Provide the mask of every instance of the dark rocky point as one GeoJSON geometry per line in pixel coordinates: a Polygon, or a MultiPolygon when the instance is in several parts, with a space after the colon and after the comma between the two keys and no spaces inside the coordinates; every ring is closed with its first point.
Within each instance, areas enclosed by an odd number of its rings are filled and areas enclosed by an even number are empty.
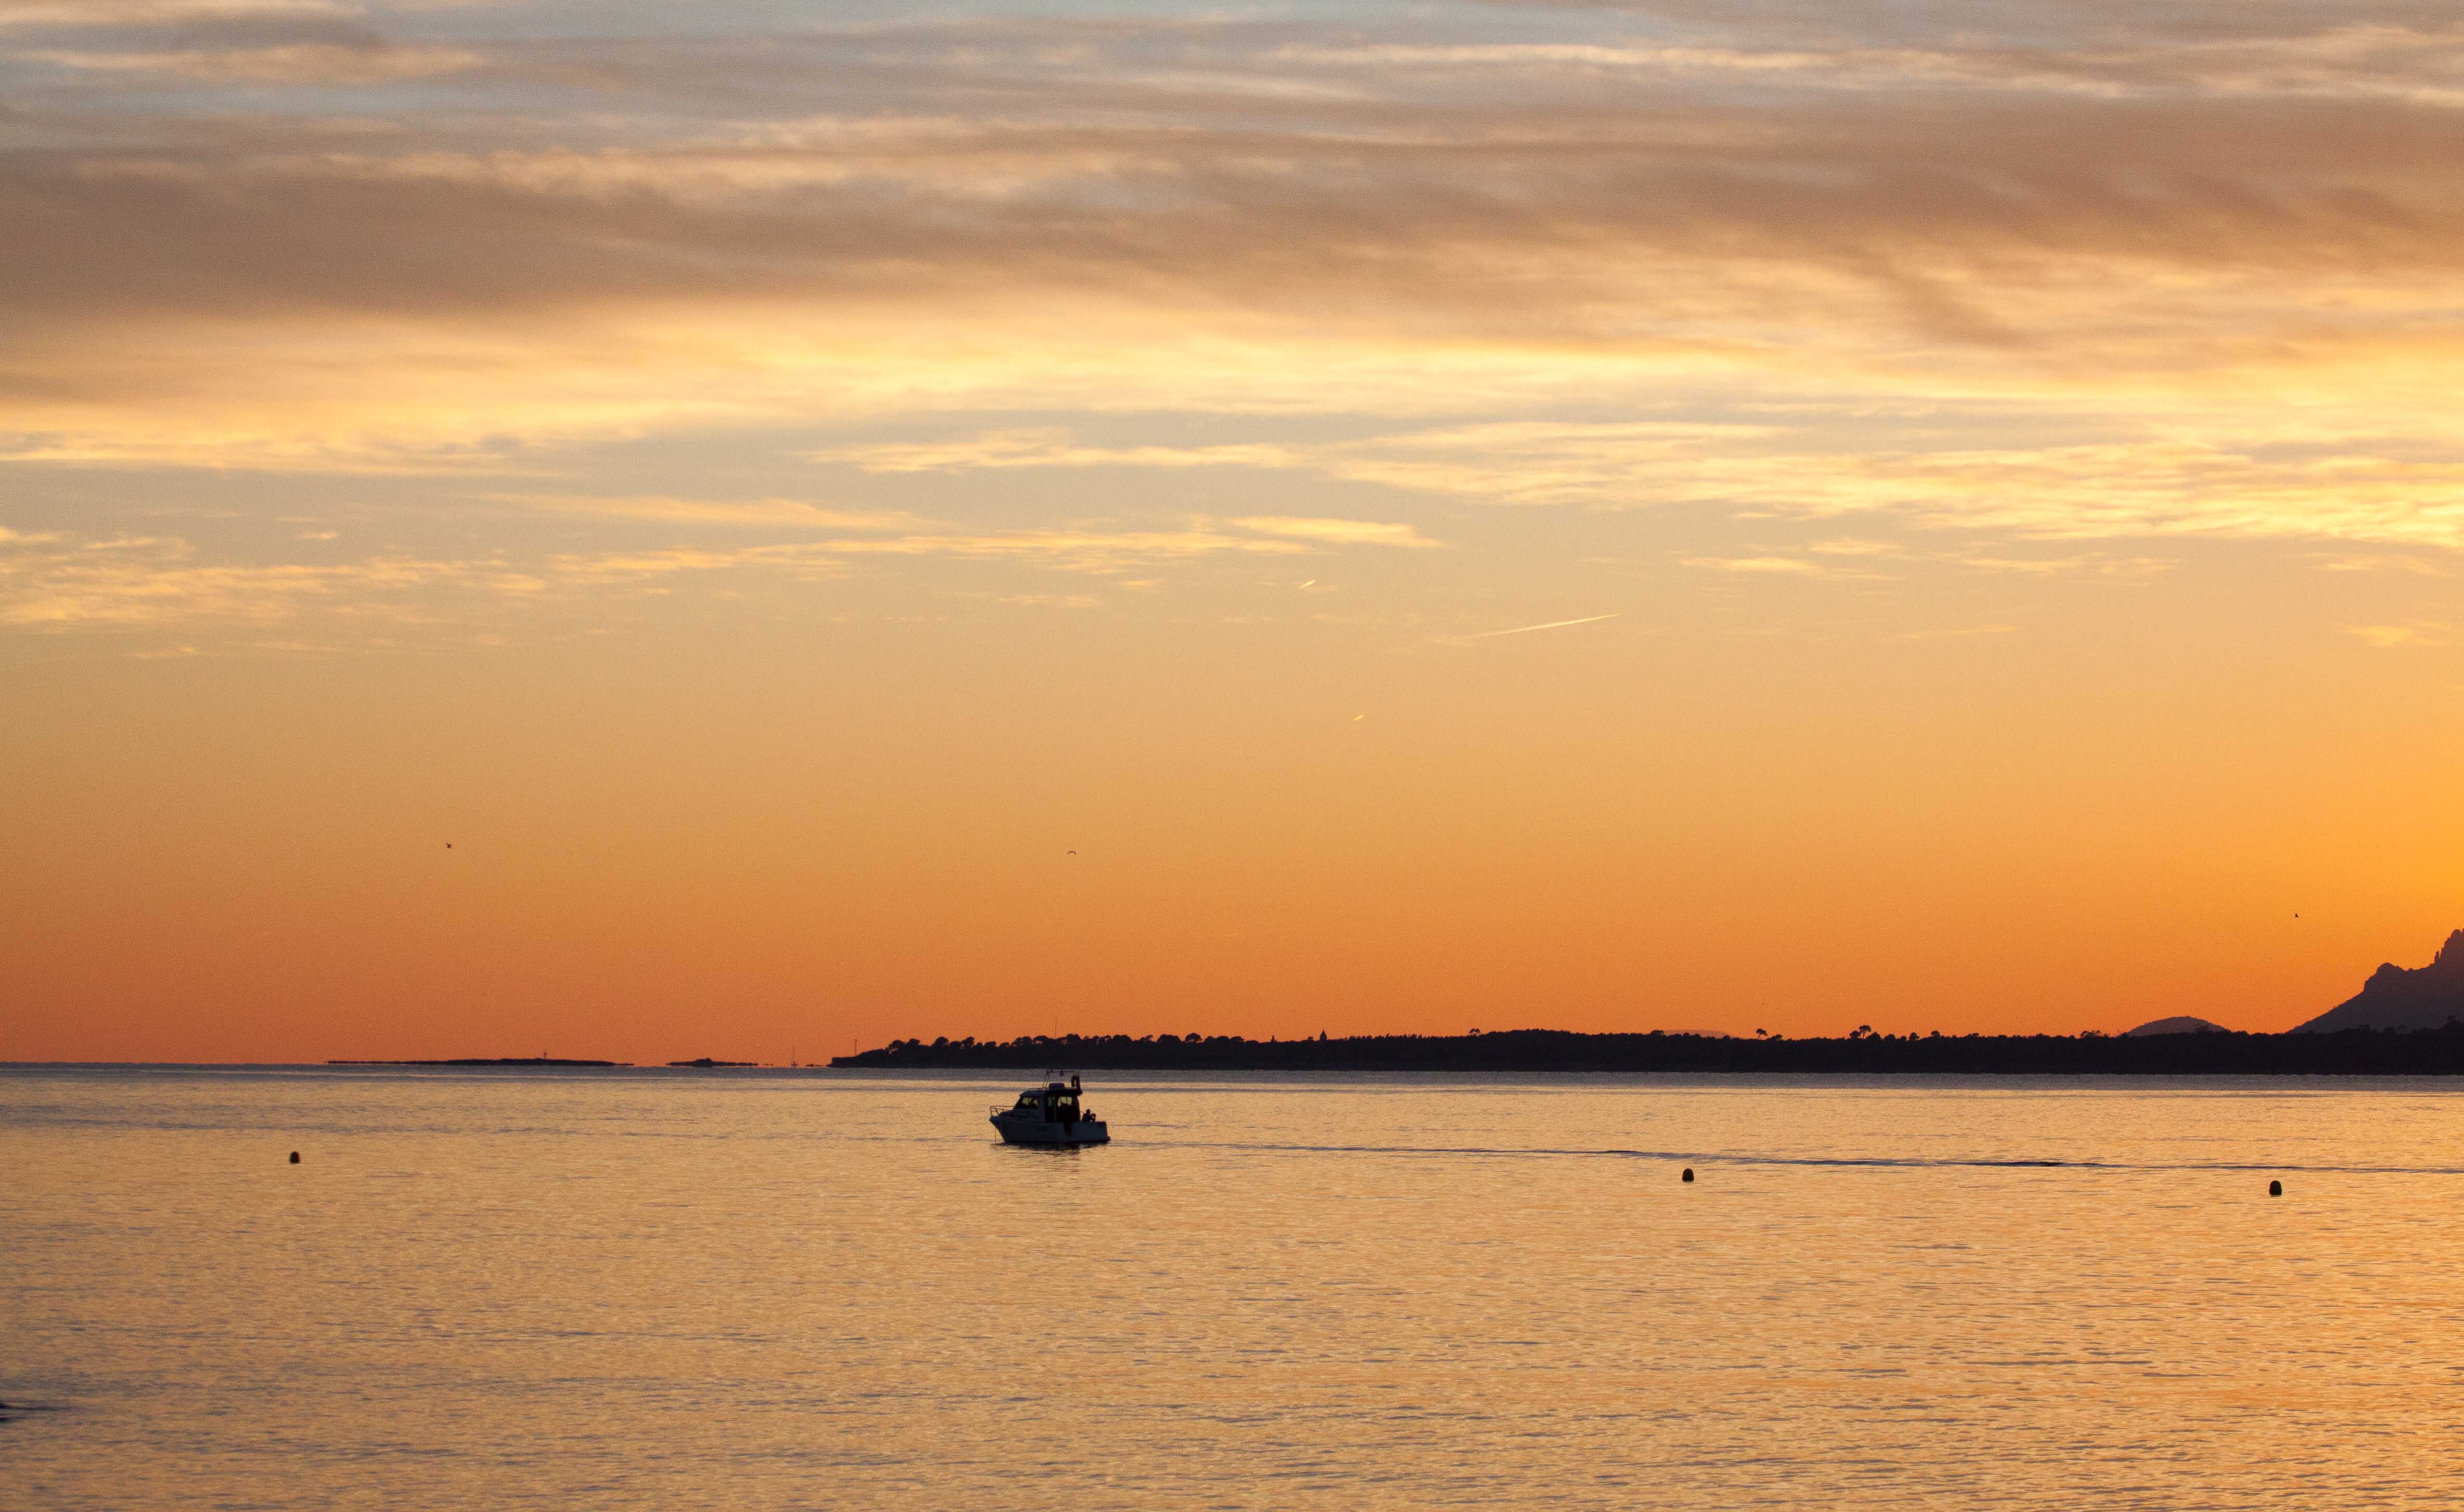
{"type": "Polygon", "coordinates": [[[2330,1033],[2353,1029],[2390,1031],[2435,1030],[2464,1018],[2464,928],[2452,933],[2430,965],[2410,970],[2384,963],[2355,996],[2323,1014],[2295,1028],[2294,1034],[2330,1033]]]}

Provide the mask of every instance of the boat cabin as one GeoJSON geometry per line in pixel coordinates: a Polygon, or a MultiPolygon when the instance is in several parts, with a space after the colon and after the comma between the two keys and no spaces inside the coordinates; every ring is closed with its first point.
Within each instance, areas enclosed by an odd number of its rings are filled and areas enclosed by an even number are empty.
{"type": "Polygon", "coordinates": [[[1042,1089],[1021,1093],[1009,1112],[1013,1116],[1067,1124],[1075,1124],[1083,1116],[1077,1091],[1063,1082],[1051,1082],[1042,1089]]]}

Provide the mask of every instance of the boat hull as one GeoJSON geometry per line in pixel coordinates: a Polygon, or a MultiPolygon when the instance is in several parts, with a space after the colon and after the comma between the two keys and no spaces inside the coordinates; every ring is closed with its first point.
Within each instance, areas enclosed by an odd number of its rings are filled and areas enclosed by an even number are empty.
{"type": "Polygon", "coordinates": [[[1069,1124],[1040,1120],[1030,1120],[996,1115],[989,1120],[1006,1144],[1046,1147],[1070,1147],[1109,1144],[1109,1127],[1101,1121],[1084,1119],[1069,1124]]]}

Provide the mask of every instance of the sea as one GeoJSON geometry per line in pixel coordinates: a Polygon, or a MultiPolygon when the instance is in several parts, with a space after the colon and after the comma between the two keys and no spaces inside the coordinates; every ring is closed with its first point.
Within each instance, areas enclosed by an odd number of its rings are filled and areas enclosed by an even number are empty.
{"type": "Polygon", "coordinates": [[[0,1505],[13,1512],[354,1508],[2300,1508],[2424,1507],[2464,1502],[2464,1089],[2448,1080],[1727,1078],[1704,1076],[1089,1075],[1087,1101],[1115,1137],[1083,1151],[1005,1148],[986,1122],[1032,1075],[260,1067],[0,1068],[0,1505]]]}

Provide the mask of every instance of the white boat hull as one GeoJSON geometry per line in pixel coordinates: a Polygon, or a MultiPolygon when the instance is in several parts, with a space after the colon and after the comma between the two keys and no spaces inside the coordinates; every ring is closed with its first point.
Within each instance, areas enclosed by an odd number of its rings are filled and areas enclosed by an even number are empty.
{"type": "Polygon", "coordinates": [[[1100,1120],[1080,1120],[1072,1123],[995,1114],[989,1120],[1006,1144],[1056,1147],[1098,1145],[1109,1143],[1108,1125],[1100,1120]]]}

